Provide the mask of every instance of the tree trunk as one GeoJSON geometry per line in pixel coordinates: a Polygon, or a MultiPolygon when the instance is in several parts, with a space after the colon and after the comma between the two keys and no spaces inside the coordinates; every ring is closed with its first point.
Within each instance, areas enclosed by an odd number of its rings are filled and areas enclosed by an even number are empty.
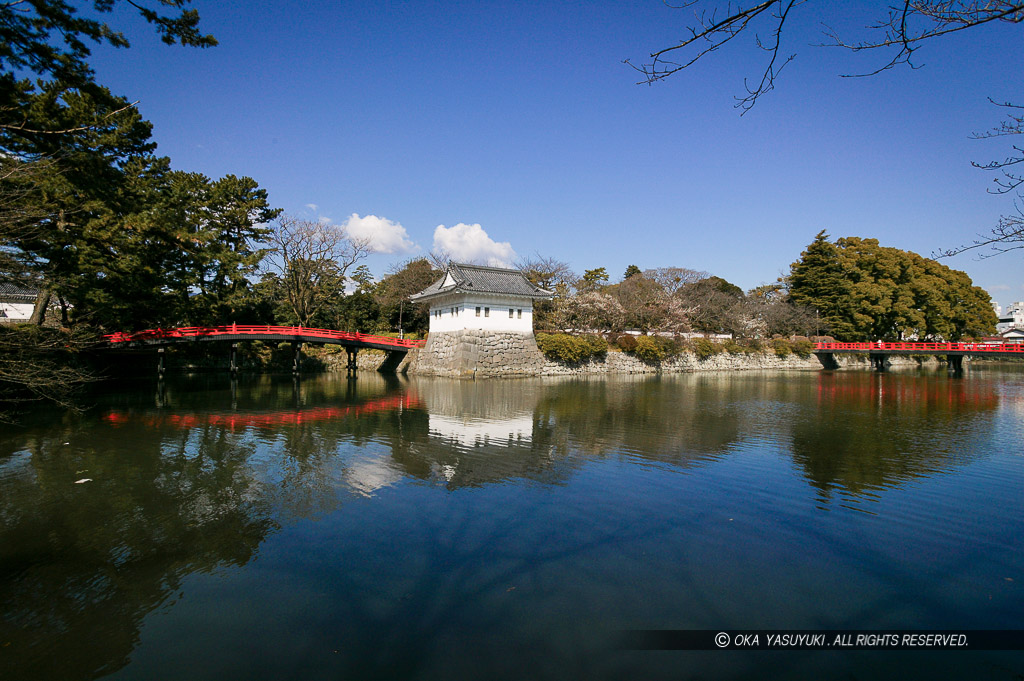
{"type": "Polygon", "coordinates": [[[28,323],[38,326],[42,326],[45,320],[46,313],[49,306],[52,293],[48,287],[44,287],[38,293],[33,312],[28,323]]]}
{"type": "Polygon", "coordinates": [[[61,311],[61,323],[64,328],[70,328],[71,324],[70,323],[68,311],[69,309],[69,305],[60,294],[57,295],[61,311]]]}

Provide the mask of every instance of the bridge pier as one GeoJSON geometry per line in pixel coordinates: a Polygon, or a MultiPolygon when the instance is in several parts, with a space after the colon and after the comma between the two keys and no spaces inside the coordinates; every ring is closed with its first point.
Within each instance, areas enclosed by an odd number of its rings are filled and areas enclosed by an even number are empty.
{"type": "Polygon", "coordinates": [[[347,376],[355,377],[357,372],[357,360],[358,348],[349,346],[346,346],[347,361],[346,370],[347,376]]]}
{"type": "Polygon", "coordinates": [[[293,375],[297,375],[301,372],[302,350],[302,342],[295,342],[295,352],[293,362],[293,375]]]}
{"type": "Polygon", "coordinates": [[[237,343],[230,343],[230,371],[232,376],[236,375],[238,371],[237,360],[237,343]]]}
{"type": "Polygon", "coordinates": [[[963,355],[947,355],[947,373],[951,376],[963,375],[963,355]]]}
{"type": "Polygon", "coordinates": [[[164,376],[165,370],[165,348],[158,348],[157,352],[158,354],[158,364],[157,369],[158,377],[161,378],[164,376]]]}
{"type": "Polygon", "coordinates": [[[873,354],[870,355],[872,367],[878,372],[884,372],[887,370],[886,355],[882,354],[873,354]]]}
{"type": "Polygon", "coordinates": [[[834,353],[817,353],[816,356],[824,369],[829,370],[835,370],[839,369],[839,365],[835,357],[834,353]]]}

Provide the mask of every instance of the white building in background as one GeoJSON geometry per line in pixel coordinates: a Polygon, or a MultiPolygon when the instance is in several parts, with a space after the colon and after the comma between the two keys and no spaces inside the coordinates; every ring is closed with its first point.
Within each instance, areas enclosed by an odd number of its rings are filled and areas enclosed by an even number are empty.
{"type": "Polygon", "coordinates": [[[451,263],[443,278],[409,298],[414,302],[427,302],[430,306],[429,333],[474,330],[533,334],[533,301],[551,299],[554,294],[531,284],[520,270],[451,263]]]}
{"type": "Polygon", "coordinates": [[[1024,301],[1019,301],[1010,304],[1004,313],[1000,313],[1000,309],[998,305],[994,305],[998,320],[996,327],[997,333],[1002,334],[1011,329],[1024,329],[1024,301]]]}
{"type": "Polygon", "coordinates": [[[38,292],[34,290],[25,289],[12,284],[0,284],[0,323],[8,322],[13,323],[27,321],[31,318],[38,292]]]}

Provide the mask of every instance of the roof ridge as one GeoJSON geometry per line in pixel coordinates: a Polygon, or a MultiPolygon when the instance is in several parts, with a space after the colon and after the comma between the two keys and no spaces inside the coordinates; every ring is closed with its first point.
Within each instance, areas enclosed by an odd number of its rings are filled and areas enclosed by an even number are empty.
{"type": "Polygon", "coordinates": [[[451,262],[450,265],[460,268],[465,267],[476,269],[485,269],[502,272],[511,272],[520,273],[523,271],[514,267],[512,268],[500,267],[488,265],[481,265],[469,263],[459,263],[451,262]]]}

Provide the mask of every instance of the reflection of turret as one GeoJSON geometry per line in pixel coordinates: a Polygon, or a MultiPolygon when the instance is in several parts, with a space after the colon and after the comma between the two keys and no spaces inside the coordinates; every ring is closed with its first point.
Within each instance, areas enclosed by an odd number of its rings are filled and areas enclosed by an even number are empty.
{"type": "Polygon", "coordinates": [[[533,479],[560,485],[570,473],[593,457],[629,455],[685,467],[724,454],[739,434],[737,411],[723,407],[723,401],[731,398],[728,383],[713,377],[680,377],[624,376],[590,381],[575,379],[526,379],[514,381],[467,381],[413,380],[409,391],[415,391],[429,415],[429,442],[394,452],[394,458],[413,476],[434,480],[450,488],[498,483],[515,478],[533,479]],[[689,389],[680,391],[678,381],[687,381],[689,389]]]}
{"type": "Polygon", "coordinates": [[[428,414],[428,440],[392,453],[394,458],[408,474],[453,488],[497,483],[516,478],[541,480],[550,484],[561,484],[568,475],[567,462],[549,444],[534,442],[536,405],[549,386],[538,380],[500,381],[413,380],[409,389],[417,394],[428,414]]]}
{"type": "Polygon", "coordinates": [[[533,414],[525,414],[506,419],[490,420],[454,417],[431,413],[429,417],[430,435],[466,447],[482,446],[493,444],[508,446],[520,445],[532,439],[533,429],[533,414]]]}

